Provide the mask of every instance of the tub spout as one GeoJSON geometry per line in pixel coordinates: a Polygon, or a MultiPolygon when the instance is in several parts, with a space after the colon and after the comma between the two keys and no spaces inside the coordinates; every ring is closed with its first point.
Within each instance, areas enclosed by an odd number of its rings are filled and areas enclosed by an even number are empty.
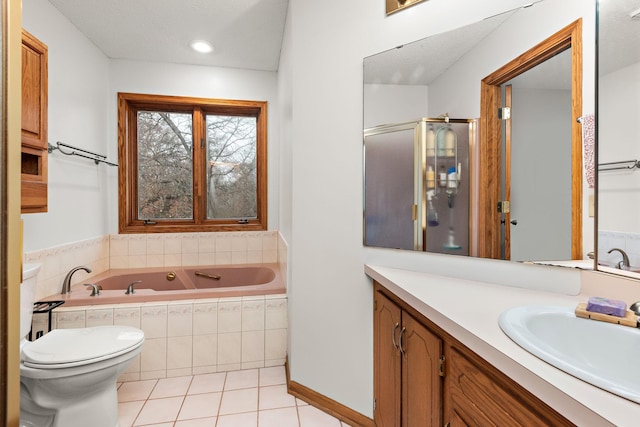
{"type": "Polygon", "coordinates": [[[142,282],[140,279],[129,284],[125,293],[127,295],[136,293],[135,292],[134,285],[142,282]]]}
{"type": "Polygon", "coordinates": [[[70,270],[65,277],[63,281],[62,287],[61,294],[67,294],[71,293],[71,280],[72,276],[75,272],[79,270],[83,270],[87,272],[87,273],[91,273],[93,271],[89,268],[84,266],[79,266],[70,270]]]}

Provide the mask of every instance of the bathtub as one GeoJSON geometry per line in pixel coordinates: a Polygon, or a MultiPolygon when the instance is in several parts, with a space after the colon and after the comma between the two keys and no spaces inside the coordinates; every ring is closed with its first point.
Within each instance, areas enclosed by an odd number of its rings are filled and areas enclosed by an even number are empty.
{"type": "Polygon", "coordinates": [[[278,294],[284,294],[286,290],[280,276],[278,264],[249,264],[245,265],[236,265],[142,268],[134,269],[112,269],[89,278],[84,282],[98,285],[101,290],[100,295],[91,297],[91,287],[79,284],[73,286],[69,295],[56,294],[48,296],[40,301],[65,300],[64,307],[112,304],[199,299],[278,294]],[[125,294],[129,285],[138,281],[134,286],[135,293],[125,294]]]}

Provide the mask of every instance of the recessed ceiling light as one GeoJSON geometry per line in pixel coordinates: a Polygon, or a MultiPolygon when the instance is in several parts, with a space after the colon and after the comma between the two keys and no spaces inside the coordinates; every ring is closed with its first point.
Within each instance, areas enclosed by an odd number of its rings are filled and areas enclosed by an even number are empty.
{"type": "Polygon", "coordinates": [[[194,50],[201,53],[209,53],[213,51],[214,49],[211,43],[208,42],[204,40],[194,40],[190,42],[190,47],[194,50]]]}

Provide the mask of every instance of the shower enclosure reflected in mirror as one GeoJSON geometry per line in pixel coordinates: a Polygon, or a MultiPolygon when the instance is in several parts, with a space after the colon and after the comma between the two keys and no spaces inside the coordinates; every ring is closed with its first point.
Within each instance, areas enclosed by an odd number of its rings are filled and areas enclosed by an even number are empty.
{"type": "MultiPolygon", "coordinates": [[[[582,129],[576,120],[582,113],[582,80],[581,46],[575,37],[580,36],[582,10],[563,11],[558,0],[542,0],[531,7],[516,9],[452,31],[432,36],[364,59],[364,245],[524,261],[563,261],[584,259],[582,243],[585,234],[590,242],[593,237],[593,221],[582,214],[582,129]],[[473,140],[485,147],[470,151],[470,157],[442,170],[434,163],[429,170],[429,158],[421,155],[427,139],[420,139],[420,123],[440,119],[445,116],[476,122],[473,140]],[[507,90],[513,95],[514,114],[502,126],[497,112],[483,116],[480,111],[488,111],[488,92],[498,99],[507,99],[507,90]],[[453,174],[460,174],[459,186],[452,210],[446,193],[429,192],[431,169],[435,177],[433,190],[439,189],[441,175],[447,176],[450,168],[453,174]],[[519,114],[526,109],[551,113],[558,126],[546,127],[540,123],[549,123],[549,117],[519,114]],[[382,146],[385,136],[393,135],[390,144],[404,145],[404,156],[382,146]],[[385,189],[389,176],[405,181],[407,186],[385,189]],[[516,159],[504,153],[518,152],[526,160],[516,167],[516,159]],[[518,70],[512,70],[515,58],[528,62],[518,70]],[[531,184],[532,176],[541,176],[527,189],[516,182],[531,184]],[[405,229],[401,234],[391,233],[394,225],[405,229]],[[562,42],[553,46],[549,40],[565,37],[562,42]],[[429,220],[437,218],[438,226],[429,226],[429,220]],[[511,183],[511,201],[505,181],[511,183]],[[453,237],[449,237],[449,223],[453,224],[453,237]],[[513,134],[510,146],[504,135],[513,134]],[[404,131],[405,142],[398,141],[404,131]]],[[[590,3],[592,15],[595,3],[583,2],[586,11],[590,3]]],[[[592,261],[580,265],[590,269],[592,261]]]]}
{"type": "Polygon", "coordinates": [[[470,153],[475,147],[477,124],[474,119],[424,118],[415,122],[379,126],[364,130],[365,203],[365,236],[365,245],[454,254],[469,255],[471,229],[470,220],[470,153]]]}
{"type": "Polygon", "coordinates": [[[597,126],[598,152],[598,196],[597,211],[598,249],[597,253],[598,269],[633,277],[640,278],[640,186],[640,173],[638,169],[640,157],[640,129],[638,125],[640,114],[640,0],[598,1],[598,103],[597,126]],[[614,248],[622,249],[628,256],[630,266],[618,264],[623,258],[619,251],[610,251],[614,248]]]}

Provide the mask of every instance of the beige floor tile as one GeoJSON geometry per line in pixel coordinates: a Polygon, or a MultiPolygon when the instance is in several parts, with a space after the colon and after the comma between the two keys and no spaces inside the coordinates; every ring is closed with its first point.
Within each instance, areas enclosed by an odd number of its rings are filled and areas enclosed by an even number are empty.
{"type": "Polygon", "coordinates": [[[144,400],[140,401],[122,402],[118,404],[118,419],[120,427],[131,427],[142,408],[145,402],[144,400]]]}
{"type": "Polygon", "coordinates": [[[133,426],[147,425],[145,424],[163,423],[175,421],[180,410],[184,397],[172,397],[167,398],[148,400],[143,407],[133,426]]]}
{"type": "Polygon", "coordinates": [[[221,405],[220,406],[219,415],[226,415],[246,412],[257,411],[258,407],[258,387],[246,389],[232,390],[223,392],[221,405]]]}
{"type": "Polygon", "coordinates": [[[174,427],[215,427],[217,419],[216,417],[210,417],[206,418],[203,418],[191,420],[177,421],[174,427]]]}
{"type": "Polygon", "coordinates": [[[126,382],[120,384],[118,390],[120,427],[146,426],[151,427],[349,427],[347,424],[286,393],[286,378],[283,366],[171,378],[126,382]]]}
{"type": "Polygon", "coordinates": [[[222,372],[221,373],[203,374],[194,376],[188,391],[188,394],[196,394],[216,392],[220,392],[223,390],[226,377],[226,373],[222,372]]]}
{"type": "Polygon", "coordinates": [[[298,411],[300,423],[300,427],[341,427],[341,422],[329,415],[310,405],[298,407],[298,411]]]}
{"type": "Polygon", "coordinates": [[[156,384],[157,380],[147,380],[143,381],[124,382],[118,389],[118,401],[121,402],[135,401],[146,400],[150,395],[153,389],[156,384]]]}
{"type": "Polygon", "coordinates": [[[222,393],[219,392],[215,393],[210,393],[191,395],[186,396],[178,417],[178,420],[194,419],[199,418],[212,417],[217,416],[220,404],[222,393]]]}
{"type": "Polygon", "coordinates": [[[275,366],[277,367],[261,368],[259,371],[259,386],[266,386],[286,384],[286,375],[284,366],[275,366]]]}
{"type": "Polygon", "coordinates": [[[250,369],[248,370],[243,370],[227,372],[224,390],[234,390],[238,389],[258,387],[258,377],[259,369],[250,369]]]}
{"type": "Polygon", "coordinates": [[[257,427],[257,412],[248,412],[246,413],[237,414],[229,415],[222,415],[218,417],[218,421],[216,427],[257,427]]]}
{"type": "Polygon", "coordinates": [[[275,385],[277,386],[259,387],[259,410],[292,407],[296,407],[295,397],[287,393],[287,385],[275,385]]]}
{"type": "Polygon", "coordinates": [[[300,427],[297,410],[294,406],[289,408],[283,408],[268,410],[261,410],[258,414],[258,427],[300,427]]]}
{"type": "Polygon", "coordinates": [[[186,395],[193,377],[191,376],[187,376],[183,377],[163,378],[158,380],[149,398],[153,399],[186,395]]]}

